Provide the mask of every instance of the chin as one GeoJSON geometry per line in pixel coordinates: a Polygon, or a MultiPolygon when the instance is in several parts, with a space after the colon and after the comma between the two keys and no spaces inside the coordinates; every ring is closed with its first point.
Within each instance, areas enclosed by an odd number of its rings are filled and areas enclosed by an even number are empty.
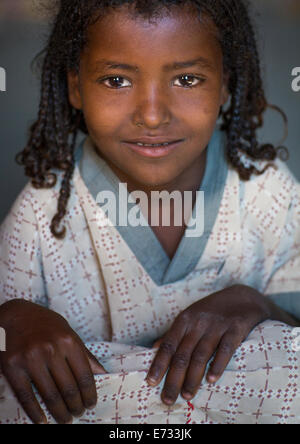
{"type": "Polygon", "coordinates": [[[131,176],[134,180],[144,186],[151,187],[149,186],[157,187],[167,185],[174,182],[179,177],[180,173],[175,167],[172,171],[166,171],[166,167],[160,169],[159,166],[153,167],[152,165],[148,168],[144,168],[135,171],[135,174],[131,176]]]}
{"type": "Polygon", "coordinates": [[[142,185],[143,187],[147,187],[151,188],[151,187],[155,188],[160,187],[160,188],[166,185],[171,182],[175,178],[164,178],[160,177],[158,178],[150,177],[146,177],[144,174],[144,176],[137,178],[136,177],[136,181],[142,185]]]}

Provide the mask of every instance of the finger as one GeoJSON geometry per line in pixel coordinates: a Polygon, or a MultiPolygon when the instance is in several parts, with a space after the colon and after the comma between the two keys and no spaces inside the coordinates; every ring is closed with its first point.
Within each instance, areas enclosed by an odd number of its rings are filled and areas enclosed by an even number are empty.
{"type": "Polygon", "coordinates": [[[62,359],[59,365],[55,365],[49,368],[50,372],[55,383],[64,401],[67,408],[71,415],[77,417],[82,416],[85,410],[81,397],[80,391],[76,381],[70,369],[66,360],[62,359]]]}
{"type": "Polygon", "coordinates": [[[222,338],[217,349],[215,357],[211,365],[207,374],[207,380],[209,383],[213,383],[217,381],[222,375],[224,371],[231,359],[236,350],[243,340],[240,336],[233,332],[227,332],[222,338]]]}
{"type": "Polygon", "coordinates": [[[174,323],[173,326],[162,339],[160,346],[156,355],[151,365],[148,373],[146,379],[149,385],[154,386],[160,383],[160,382],[168,368],[172,358],[185,333],[185,328],[178,323],[174,323]]]}
{"type": "Polygon", "coordinates": [[[32,387],[30,379],[28,375],[24,370],[16,369],[12,372],[14,373],[4,371],[7,369],[3,368],[3,373],[8,381],[22,407],[34,424],[47,424],[47,420],[46,416],[37,400],[32,387]]]}
{"type": "Polygon", "coordinates": [[[171,405],[176,402],[177,399],[180,392],[185,379],[186,372],[189,366],[191,355],[197,343],[197,337],[194,333],[190,333],[184,337],[177,349],[171,360],[170,366],[165,382],[161,397],[163,402],[167,404],[167,405],[171,405]]]}
{"type": "Polygon", "coordinates": [[[70,367],[79,388],[84,406],[88,409],[91,409],[95,407],[97,403],[97,394],[95,382],[93,374],[85,348],[79,347],[73,348],[71,353],[67,355],[66,359],[70,367]]]}
{"type": "Polygon", "coordinates": [[[105,369],[98,361],[96,357],[86,348],[86,351],[91,370],[94,375],[101,374],[106,374],[108,373],[105,369]]]}
{"type": "Polygon", "coordinates": [[[185,399],[189,400],[193,398],[198,391],[203,379],[207,365],[207,364],[216,350],[220,340],[220,336],[217,332],[213,335],[205,333],[196,346],[191,356],[189,367],[186,373],[185,382],[184,380],[182,391],[182,395],[185,399]]]}
{"type": "MultiPolygon", "coordinates": [[[[29,371],[30,376],[33,383],[37,389],[45,404],[50,413],[58,424],[68,424],[72,423],[73,418],[70,412],[69,412],[61,394],[54,381],[52,375],[50,371],[47,367],[43,366],[37,366],[39,367],[30,368],[29,371]]],[[[62,364],[59,362],[58,366],[57,364],[58,369],[62,368],[62,364]]]]}

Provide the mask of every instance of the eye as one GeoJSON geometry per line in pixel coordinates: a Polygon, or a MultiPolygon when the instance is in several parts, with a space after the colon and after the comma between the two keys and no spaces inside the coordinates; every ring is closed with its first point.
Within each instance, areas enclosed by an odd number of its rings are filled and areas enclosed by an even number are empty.
{"type": "MultiPolygon", "coordinates": [[[[180,85],[178,86],[182,86],[186,88],[192,88],[196,86],[205,82],[205,79],[192,75],[186,75],[186,74],[178,77],[179,81],[185,83],[185,85],[180,85]]],[[[175,85],[175,82],[174,83],[175,85]]]]}
{"type": "Polygon", "coordinates": [[[108,77],[103,79],[98,82],[103,83],[110,88],[119,89],[125,87],[125,86],[130,86],[130,82],[122,77],[120,76],[114,76],[112,77],[108,77]],[[124,85],[124,81],[129,83],[129,85],[127,84],[124,85]],[[119,86],[122,85],[122,82],[123,84],[123,86],[119,86]]]}

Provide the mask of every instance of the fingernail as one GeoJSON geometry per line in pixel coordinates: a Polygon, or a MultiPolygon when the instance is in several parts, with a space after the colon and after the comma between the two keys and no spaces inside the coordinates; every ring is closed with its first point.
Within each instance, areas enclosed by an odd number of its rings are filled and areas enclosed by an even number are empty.
{"type": "Polygon", "coordinates": [[[168,405],[170,405],[174,403],[174,402],[175,401],[170,398],[163,398],[163,402],[168,405]]]}
{"type": "Polygon", "coordinates": [[[215,375],[209,375],[208,378],[208,382],[213,383],[217,381],[218,377],[215,375]]]}
{"type": "Polygon", "coordinates": [[[79,419],[79,418],[83,417],[85,412],[83,412],[79,414],[73,414],[74,417],[79,419]]]}
{"type": "Polygon", "coordinates": [[[153,377],[147,377],[146,379],[149,384],[152,385],[156,385],[157,383],[157,379],[156,379],[153,377]]]}
{"type": "Polygon", "coordinates": [[[95,405],[88,407],[87,406],[87,410],[94,410],[96,408],[97,404],[97,402],[95,405]]]}
{"type": "Polygon", "coordinates": [[[190,399],[194,396],[189,392],[184,392],[182,395],[184,398],[190,399]]]}
{"type": "Polygon", "coordinates": [[[158,380],[159,376],[159,372],[157,370],[153,370],[153,368],[148,374],[146,379],[147,379],[149,383],[156,384],[158,380]]]}

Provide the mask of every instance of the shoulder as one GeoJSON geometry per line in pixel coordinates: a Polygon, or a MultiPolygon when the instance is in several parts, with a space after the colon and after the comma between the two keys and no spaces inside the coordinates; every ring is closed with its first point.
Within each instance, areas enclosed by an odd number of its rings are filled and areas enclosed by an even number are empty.
{"type": "MultiPolygon", "coordinates": [[[[282,208],[288,208],[290,201],[300,195],[300,184],[295,177],[285,162],[278,158],[274,161],[269,163],[272,165],[266,169],[263,174],[258,175],[253,173],[249,181],[241,181],[245,189],[245,198],[251,199],[255,199],[256,204],[265,208],[269,208],[272,204],[277,203],[282,208]]],[[[262,171],[269,162],[264,161],[254,163],[258,170],[262,171]]]]}
{"type": "MultiPolygon", "coordinates": [[[[57,178],[55,185],[51,188],[36,188],[32,185],[32,181],[30,179],[17,196],[5,218],[1,226],[11,226],[11,224],[20,223],[25,226],[30,226],[36,228],[38,222],[40,222],[41,218],[46,218],[49,222],[57,212],[57,205],[63,178],[63,172],[58,170],[53,170],[57,178]]],[[[76,198],[76,192],[73,184],[74,174],[72,180],[71,193],[67,207],[67,212],[72,207],[76,198]]]]}
{"type": "MultiPolygon", "coordinates": [[[[237,180],[239,184],[240,196],[240,209],[242,224],[250,229],[256,229],[263,235],[266,231],[270,231],[278,236],[288,219],[291,219],[292,215],[296,216],[295,221],[300,221],[300,184],[295,177],[285,162],[278,158],[271,163],[275,166],[270,167],[260,175],[252,174],[250,180],[246,181],[240,180],[237,173],[237,180]]],[[[265,161],[259,161],[254,164],[260,172],[269,163],[265,161]]]]}

